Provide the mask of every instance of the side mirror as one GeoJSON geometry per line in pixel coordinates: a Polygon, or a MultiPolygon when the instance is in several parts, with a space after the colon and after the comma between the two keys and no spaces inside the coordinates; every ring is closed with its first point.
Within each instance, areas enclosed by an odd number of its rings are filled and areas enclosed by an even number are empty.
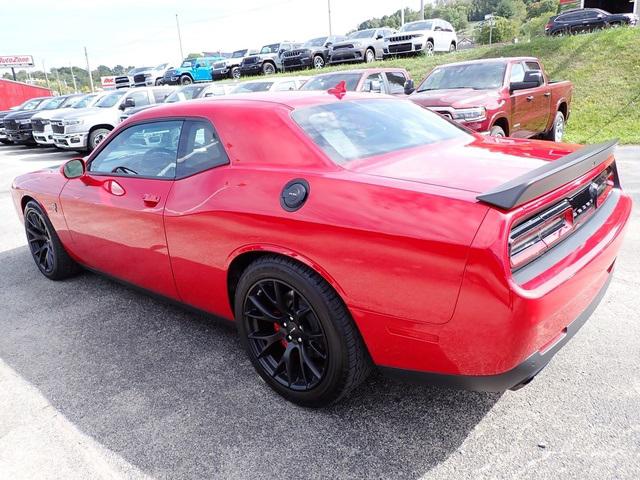
{"type": "Polygon", "coordinates": [[[524,77],[522,82],[510,82],[510,90],[511,92],[519,90],[534,88],[541,86],[543,83],[543,79],[542,72],[538,70],[533,70],[525,72],[524,77]]]}
{"type": "Polygon", "coordinates": [[[325,43],[325,47],[327,48],[331,47],[332,44],[333,46],[333,42],[329,41],[325,43]]]}
{"type": "Polygon", "coordinates": [[[365,91],[369,92],[378,93],[382,93],[382,82],[379,80],[371,80],[365,89],[365,91]]]}
{"type": "Polygon", "coordinates": [[[411,94],[415,91],[415,87],[414,82],[412,79],[407,79],[404,85],[404,92],[406,95],[410,95],[411,94]]]}
{"type": "Polygon", "coordinates": [[[68,161],[63,165],[62,170],[63,175],[68,179],[72,179],[82,177],[85,173],[85,161],[81,158],[75,158],[68,161]]]}
{"type": "Polygon", "coordinates": [[[127,97],[121,105],[121,109],[123,110],[128,108],[132,108],[135,107],[136,104],[134,99],[130,97],[127,97]]]}
{"type": "Polygon", "coordinates": [[[201,66],[201,64],[200,63],[196,63],[195,66],[195,68],[200,68],[201,66]]]}
{"type": "Polygon", "coordinates": [[[385,37],[381,34],[377,34],[379,35],[376,35],[376,40],[379,40],[384,38],[385,37]]]}

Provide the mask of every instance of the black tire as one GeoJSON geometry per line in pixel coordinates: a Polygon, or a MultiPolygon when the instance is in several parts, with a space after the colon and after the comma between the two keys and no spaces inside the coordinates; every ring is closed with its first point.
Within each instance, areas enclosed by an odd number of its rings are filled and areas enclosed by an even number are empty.
{"type": "Polygon", "coordinates": [[[451,42],[449,49],[449,52],[452,53],[456,51],[457,47],[455,42],[451,42]]]}
{"type": "Polygon", "coordinates": [[[29,201],[26,205],[24,211],[25,227],[29,248],[36,265],[43,275],[52,280],[62,280],[77,274],[80,270],[80,266],[67,254],[47,216],[35,201],[29,201]]]}
{"type": "Polygon", "coordinates": [[[179,79],[180,85],[189,85],[193,83],[193,79],[190,76],[185,74],[186,75],[182,75],[179,79]]]}
{"type": "Polygon", "coordinates": [[[495,125],[491,127],[490,132],[490,136],[499,137],[506,137],[506,134],[503,128],[497,125],[495,125]]]}
{"type": "Polygon", "coordinates": [[[323,56],[318,54],[313,57],[313,67],[316,69],[321,69],[325,67],[325,60],[323,56]]]}
{"type": "Polygon", "coordinates": [[[340,400],[367,378],[372,368],[372,363],[359,333],[342,301],[330,285],[315,272],[307,267],[287,258],[269,255],[252,262],[243,273],[236,288],[234,310],[241,341],[258,374],[278,393],[286,399],[301,406],[317,408],[327,406],[340,400]],[[265,316],[260,308],[252,310],[255,298],[271,307],[269,316],[265,316]],[[273,285],[272,293],[267,292],[269,285],[273,285]],[[298,316],[295,310],[307,312],[298,316]],[[280,296],[274,289],[279,288],[280,296]],[[267,335],[271,343],[264,339],[267,335]],[[304,363],[311,358],[312,362],[304,363]]]}
{"type": "Polygon", "coordinates": [[[262,69],[262,73],[265,75],[269,75],[277,73],[277,71],[276,67],[273,63],[269,62],[264,62],[263,65],[262,69]]]}
{"type": "Polygon", "coordinates": [[[110,132],[110,130],[105,128],[98,128],[90,132],[87,144],[87,150],[92,151],[99,145],[110,132]]]}
{"type": "Polygon", "coordinates": [[[235,79],[239,79],[241,76],[240,68],[237,66],[231,69],[229,73],[229,78],[235,79]]]}
{"type": "Polygon", "coordinates": [[[163,81],[162,78],[159,78],[155,80],[155,86],[159,86],[163,85],[163,81]]]}
{"type": "Polygon", "coordinates": [[[375,52],[373,48],[367,48],[367,49],[365,52],[365,63],[371,63],[375,61],[375,52]]]}
{"type": "Polygon", "coordinates": [[[557,142],[561,142],[565,131],[566,121],[564,115],[561,111],[557,111],[554,120],[553,124],[550,130],[543,135],[543,138],[547,140],[557,142]]]}
{"type": "Polygon", "coordinates": [[[2,139],[1,141],[0,139],[0,143],[7,145],[9,145],[13,143],[13,142],[9,141],[11,140],[2,139]]]}
{"type": "Polygon", "coordinates": [[[425,45],[425,55],[430,56],[434,55],[434,45],[433,41],[429,40],[428,40],[425,45]]]}

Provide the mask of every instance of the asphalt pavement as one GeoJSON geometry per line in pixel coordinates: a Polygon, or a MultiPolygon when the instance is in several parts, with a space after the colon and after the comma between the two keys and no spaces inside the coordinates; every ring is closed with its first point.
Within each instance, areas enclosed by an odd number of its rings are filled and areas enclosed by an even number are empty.
{"type": "Polygon", "coordinates": [[[306,410],[285,402],[260,381],[241,349],[234,330],[219,320],[194,314],[88,272],[62,283],[45,280],[32,262],[9,193],[11,181],[18,174],[62,162],[75,154],[46,149],[0,145],[0,479],[80,478],[269,479],[372,478],[407,479],[509,478],[526,479],[635,479],[640,477],[640,265],[640,147],[622,147],[616,154],[623,185],[637,203],[609,292],[589,321],[533,382],[517,392],[488,394],[398,383],[375,375],[344,402],[325,410],[306,410]]]}

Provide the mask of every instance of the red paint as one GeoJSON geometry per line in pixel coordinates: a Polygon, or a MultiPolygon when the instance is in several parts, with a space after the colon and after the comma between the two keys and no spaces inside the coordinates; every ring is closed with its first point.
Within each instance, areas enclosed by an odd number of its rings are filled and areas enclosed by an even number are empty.
{"type": "Polygon", "coordinates": [[[274,252],[297,259],[314,269],[334,287],[348,307],[375,363],[380,365],[451,374],[484,375],[503,373],[554,341],[591,300],[605,280],[616,257],[630,213],[631,199],[623,193],[606,224],[575,252],[522,286],[512,276],[507,247],[508,233],[516,221],[558,201],[599,174],[613,159],[588,174],[511,211],[502,211],[477,202],[475,195],[575,150],[577,146],[528,140],[485,138],[478,135],[353,162],[348,169],[333,164],[290,119],[290,110],[308,105],[371,98],[368,94],[348,94],[341,100],[327,93],[301,92],[189,102],[151,109],[120,125],[109,137],[134,122],[166,117],[207,117],[215,125],[228,153],[230,164],[175,181],[118,176],[92,176],[66,181],[58,170],[38,172],[17,178],[12,191],[17,207],[25,194],[43,203],[66,248],[82,263],[221,316],[233,318],[228,295],[228,270],[234,259],[247,252],[274,252]],[[279,198],[282,187],[293,178],[305,178],[310,186],[310,198],[300,210],[290,213],[281,208],[279,198]],[[116,182],[126,193],[117,196],[104,182],[116,182]],[[57,200],[62,205],[56,214],[46,205],[57,200]],[[159,200],[155,207],[145,204],[150,195],[159,200]]]}
{"type": "Polygon", "coordinates": [[[53,95],[52,91],[47,88],[31,85],[25,83],[12,81],[5,79],[0,79],[0,110],[7,110],[13,107],[21,104],[27,100],[37,97],[49,96],[53,95]]]}

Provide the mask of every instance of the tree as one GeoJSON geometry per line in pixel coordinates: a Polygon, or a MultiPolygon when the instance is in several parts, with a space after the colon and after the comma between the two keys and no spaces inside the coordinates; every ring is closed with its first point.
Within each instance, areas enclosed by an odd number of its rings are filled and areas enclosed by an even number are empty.
{"type": "Polygon", "coordinates": [[[540,0],[532,2],[527,5],[527,18],[533,18],[543,16],[549,17],[556,14],[559,9],[559,0],[540,0]]]}
{"type": "MultiPolygon", "coordinates": [[[[512,40],[516,37],[519,27],[519,22],[505,18],[496,16],[493,21],[494,25],[491,34],[491,39],[492,43],[503,42],[508,42],[512,40]]],[[[475,37],[477,42],[483,44],[488,44],[490,35],[490,22],[483,22],[481,26],[475,31],[475,37]]]]}
{"type": "Polygon", "coordinates": [[[523,0],[501,0],[497,6],[496,11],[496,15],[504,18],[515,19],[522,21],[526,18],[527,14],[527,8],[523,0]]]}

